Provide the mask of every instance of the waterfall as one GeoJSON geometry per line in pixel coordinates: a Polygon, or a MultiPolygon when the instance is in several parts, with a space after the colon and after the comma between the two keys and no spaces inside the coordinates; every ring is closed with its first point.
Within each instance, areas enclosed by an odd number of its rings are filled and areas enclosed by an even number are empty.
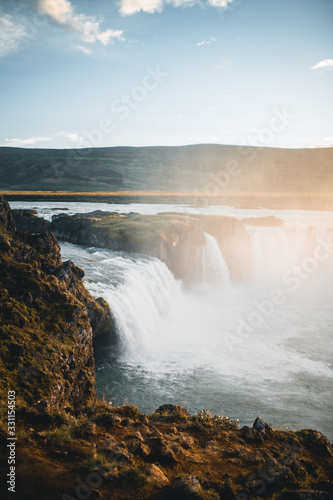
{"type": "Polygon", "coordinates": [[[66,243],[61,244],[63,258],[72,260],[85,270],[85,284],[94,297],[103,296],[109,303],[117,330],[118,345],[103,346],[95,349],[97,392],[115,395],[117,404],[127,399],[147,412],[165,402],[177,404],[181,401],[192,412],[208,406],[220,414],[226,407],[239,409],[241,415],[249,411],[248,384],[251,383],[251,397],[257,407],[267,408],[267,414],[272,420],[281,404],[286,408],[285,421],[300,427],[311,426],[316,417],[322,428],[332,433],[332,406],[330,395],[333,374],[332,361],[333,232],[331,227],[311,227],[304,225],[282,227],[248,227],[254,261],[254,275],[245,282],[233,282],[226,286],[230,274],[214,236],[205,234],[206,244],[198,249],[196,262],[200,280],[183,286],[160,260],[155,258],[104,249],[82,247],[66,243]],[[308,279],[298,278],[299,285],[296,290],[289,283],[293,265],[300,265],[302,272],[307,273],[308,279]],[[308,412],[314,394],[317,410],[308,412]],[[315,252],[320,239],[328,244],[319,251],[315,252]],[[281,278],[286,271],[290,274],[287,281],[281,278]],[[283,298],[273,302],[275,296],[283,298]]]}
{"type": "Polygon", "coordinates": [[[252,267],[252,273],[255,280],[261,281],[276,277],[291,257],[290,251],[292,247],[291,242],[283,229],[278,228],[256,227],[248,226],[247,230],[250,236],[251,241],[253,262],[252,267]]]}
{"type": "Polygon", "coordinates": [[[247,231],[250,237],[252,252],[252,279],[259,284],[280,280],[288,271],[299,268],[300,278],[307,282],[307,277],[303,279],[301,275],[309,275],[315,274],[316,282],[320,279],[327,279],[328,274],[333,275],[333,269],[331,253],[326,248],[332,238],[333,233],[331,229],[303,225],[301,226],[287,226],[283,228],[267,227],[259,227],[247,226],[247,231]],[[321,250],[317,253],[319,247],[321,250]]]}
{"type": "MultiPolygon", "coordinates": [[[[161,321],[170,308],[171,301],[175,301],[181,293],[181,284],[174,277],[165,264],[157,259],[141,256],[136,256],[135,260],[129,258],[117,257],[117,262],[113,262],[113,266],[109,266],[106,260],[104,267],[109,280],[101,291],[100,282],[97,294],[102,295],[109,303],[116,326],[119,342],[125,346],[126,350],[149,349],[154,342],[158,343],[159,334],[161,321]],[[116,264],[118,276],[117,283],[109,284],[116,264]]],[[[94,291],[94,284],[90,283],[90,290],[94,291]]]]}
{"type": "Polygon", "coordinates": [[[207,282],[230,284],[230,277],[229,270],[220,248],[215,238],[211,235],[205,232],[204,235],[207,244],[200,249],[201,271],[200,276],[201,274],[202,281],[207,282]]]}

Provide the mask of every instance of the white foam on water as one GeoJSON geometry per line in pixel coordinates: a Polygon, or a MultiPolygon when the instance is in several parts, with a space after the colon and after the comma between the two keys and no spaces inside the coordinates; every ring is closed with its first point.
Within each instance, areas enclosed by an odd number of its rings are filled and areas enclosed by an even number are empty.
{"type": "MultiPolygon", "coordinates": [[[[81,247],[66,243],[61,245],[63,259],[70,259],[84,269],[86,286],[94,296],[102,296],[109,302],[116,327],[118,344],[97,353],[97,388],[101,391],[109,390],[119,401],[126,398],[147,412],[165,402],[184,403],[193,412],[207,406],[221,413],[230,412],[232,417],[250,419],[259,413],[275,424],[291,421],[295,427],[314,427],[333,437],[331,417],[333,406],[331,390],[333,375],[333,246],[333,216],[329,213],[299,212],[284,214],[285,225],[278,227],[246,226],[251,241],[252,273],[247,281],[240,283],[231,282],[228,267],[214,236],[205,233],[206,244],[197,252],[197,265],[201,270],[201,280],[188,287],[175,278],[165,264],[154,258],[102,249],[81,247]]],[[[100,204],[77,204],[71,207],[72,213],[100,209],[100,204]]],[[[144,208],[140,205],[141,213],[156,213],[164,211],[164,206],[156,205],[144,208]]],[[[239,218],[254,216],[251,210],[237,210],[239,218]]],[[[45,202],[44,211],[51,214],[55,203],[45,202]]],[[[133,205],[118,206],[119,211],[133,211],[133,205]]],[[[259,211],[261,215],[282,215],[277,211],[259,211]]],[[[220,212],[231,215],[231,207],[221,207],[220,212]]],[[[29,209],[38,204],[29,203],[29,209]]],[[[115,207],[107,204],[108,211],[115,207]]]]}

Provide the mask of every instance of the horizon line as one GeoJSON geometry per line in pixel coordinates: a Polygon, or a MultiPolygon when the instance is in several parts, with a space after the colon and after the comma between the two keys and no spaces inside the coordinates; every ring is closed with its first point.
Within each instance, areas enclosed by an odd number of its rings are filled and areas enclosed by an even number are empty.
{"type": "Polygon", "coordinates": [[[203,146],[211,146],[241,148],[266,149],[293,150],[310,150],[333,149],[333,145],[321,145],[298,147],[289,147],[267,146],[244,145],[236,144],[210,143],[196,143],[194,144],[170,145],[157,145],[133,146],[129,145],[113,146],[101,146],[79,147],[34,147],[14,146],[0,145],[0,149],[10,149],[33,150],[41,150],[45,151],[56,150],[60,151],[73,150],[77,150],[106,149],[120,149],[120,148],[137,149],[170,148],[181,148],[203,146]]]}

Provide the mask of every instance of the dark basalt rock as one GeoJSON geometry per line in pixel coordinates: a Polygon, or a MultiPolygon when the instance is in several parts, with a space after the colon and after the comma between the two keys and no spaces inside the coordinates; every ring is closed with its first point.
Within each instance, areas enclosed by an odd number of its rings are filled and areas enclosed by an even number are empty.
{"type": "Polygon", "coordinates": [[[75,244],[83,244],[87,245],[94,244],[98,244],[98,241],[93,242],[91,232],[92,223],[90,219],[86,217],[82,217],[70,216],[66,214],[60,214],[52,217],[51,229],[54,234],[59,238],[65,241],[68,241],[75,244]]]}
{"type": "Polygon", "coordinates": [[[152,437],[147,439],[147,444],[151,451],[149,457],[150,461],[159,463],[162,465],[173,465],[177,463],[177,459],[173,451],[170,447],[167,441],[162,437],[152,437]]]}
{"type": "Polygon", "coordinates": [[[282,494],[279,498],[279,500],[332,500],[332,498],[330,494],[326,492],[322,491],[312,490],[299,490],[297,491],[288,491],[282,494]]]}
{"type": "Polygon", "coordinates": [[[261,443],[263,442],[263,438],[262,434],[255,429],[253,428],[249,428],[248,426],[244,426],[241,430],[243,439],[248,442],[251,443],[261,443]]]}
{"type": "Polygon", "coordinates": [[[50,405],[48,401],[42,400],[44,401],[39,401],[32,406],[28,407],[19,408],[17,412],[18,419],[24,419],[24,421],[32,425],[48,424],[52,423],[53,419],[50,413],[50,405]]]}
{"type": "MultiPolygon", "coordinates": [[[[108,304],[102,299],[96,301],[85,288],[82,281],[84,272],[70,261],[62,263],[58,241],[52,233],[29,234],[16,230],[12,222],[10,207],[4,199],[0,197],[0,287],[1,295],[0,314],[1,318],[0,335],[1,347],[0,378],[2,382],[0,390],[0,397],[5,397],[7,389],[15,387],[18,396],[30,405],[41,399],[56,407],[60,407],[67,403],[74,405],[79,405],[94,398],[94,377],[93,336],[111,330],[111,319],[108,304]]],[[[40,409],[33,408],[32,412],[36,417],[40,409]]]]}
{"type": "Polygon", "coordinates": [[[76,217],[91,218],[95,218],[107,216],[112,215],[118,215],[118,212],[106,211],[98,210],[93,211],[88,213],[77,213],[73,216],[76,217]]]}
{"type": "Polygon", "coordinates": [[[77,214],[71,217],[65,214],[54,216],[50,228],[58,238],[72,243],[96,246],[117,251],[125,251],[146,254],[160,259],[167,265],[175,277],[191,281],[202,278],[198,274],[198,256],[206,244],[204,233],[207,232],[215,238],[227,263],[232,279],[239,280],[244,279],[249,275],[251,266],[251,248],[249,236],[242,221],[231,217],[194,215],[188,214],[168,213],[153,215],[143,215],[135,213],[127,215],[99,213],[77,214]]]}
{"type": "Polygon", "coordinates": [[[6,227],[11,230],[13,230],[13,225],[12,212],[8,203],[1,195],[0,197],[0,224],[2,224],[6,227]]]}
{"type": "Polygon", "coordinates": [[[326,457],[333,457],[333,447],[328,439],[322,434],[318,431],[311,429],[304,429],[295,433],[302,439],[304,446],[310,450],[320,454],[326,457]]]}
{"type": "Polygon", "coordinates": [[[265,437],[272,429],[261,417],[257,417],[254,422],[253,425],[253,429],[257,430],[262,436],[263,437],[265,437]]]}
{"type": "Polygon", "coordinates": [[[174,405],[170,404],[165,404],[161,406],[153,413],[158,414],[165,414],[170,415],[180,413],[184,414],[189,416],[190,414],[187,410],[179,406],[174,405]]]}
{"type": "Polygon", "coordinates": [[[333,500],[333,482],[325,481],[320,481],[320,482],[314,485],[313,487],[314,489],[326,492],[330,494],[333,500]]]}
{"type": "Polygon", "coordinates": [[[219,487],[220,498],[224,500],[236,500],[235,488],[233,483],[230,477],[228,478],[226,478],[226,479],[222,486],[219,487]]]}
{"type": "Polygon", "coordinates": [[[252,264],[250,239],[245,227],[244,222],[232,217],[220,216],[211,216],[171,213],[166,213],[154,215],[142,215],[137,213],[121,214],[97,210],[89,213],[78,213],[73,216],[62,214],[53,215],[51,223],[37,218],[33,210],[28,211],[22,210],[16,212],[15,219],[18,225],[19,229],[34,232],[45,230],[51,231],[61,240],[81,245],[89,245],[119,251],[123,251],[146,254],[160,259],[167,265],[176,278],[192,281],[200,280],[198,265],[198,257],[206,244],[204,233],[207,232],[213,236],[222,252],[230,272],[231,280],[245,280],[250,273],[252,264]]]}
{"type": "Polygon", "coordinates": [[[39,217],[36,215],[37,211],[35,210],[20,210],[12,210],[12,215],[14,224],[17,230],[21,231],[36,232],[45,232],[49,230],[50,222],[44,219],[39,217]]]}
{"type": "Polygon", "coordinates": [[[175,498],[180,500],[181,499],[187,500],[203,499],[203,490],[199,481],[196,477],[192,475],[187,476],[176,479],[172,486],[172,490],[175,498]]]}
{"type": "Polygon", "coordinates": [[[84,276],[84,271],[73,263],[72,261],[67,261],[62,264],[55,270],[54,275],[61,281],[65,282],[67,288],[72,292],[74,291],[77,285],[79,280],[81,280],[84,276]]]}

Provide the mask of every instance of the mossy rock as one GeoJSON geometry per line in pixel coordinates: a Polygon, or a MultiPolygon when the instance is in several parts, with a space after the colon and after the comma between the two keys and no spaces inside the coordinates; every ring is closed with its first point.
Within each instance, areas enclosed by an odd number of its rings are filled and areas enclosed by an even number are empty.
{"type": "Polygon", "coordinates": [[[10,207],[6,201],[0,197],[0,292],[2,300],[0,306],[0,378],[2,382],[0,388],[0,398],[6,399],[8,390],[15,390],[18,398],[25,403],[32,404],[39,400],[49,400],[56,406],[71,403],[79,404],[94,397],[94,363],[92,342],[93,334],[103,333],[111,327],[110,311],[108,305],[103,299],[96,301],[85,288],[82,281],[84,272],[72,263],[62,263],[58,241],[52,233],[46,233],[30,235],[16,230],[12,222],[10,207]]]}

